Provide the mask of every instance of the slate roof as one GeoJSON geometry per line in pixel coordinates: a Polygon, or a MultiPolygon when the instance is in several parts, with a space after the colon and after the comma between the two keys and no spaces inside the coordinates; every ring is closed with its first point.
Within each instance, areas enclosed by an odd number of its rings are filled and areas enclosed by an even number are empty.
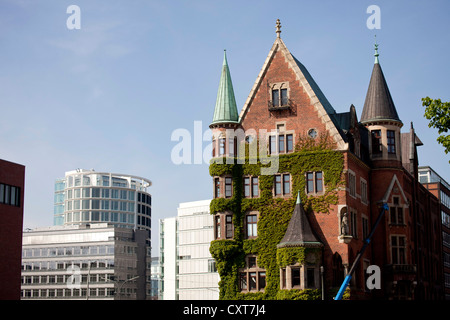
{"type": "Polygon", "coordinates": [[[298,193],[297,201],[287,229],[285,234],[283,238],[277,246],[278,248],[287,247],[302,246],[306,246],[310,247],[313,246],[318,247],[322,246],[322,244],[313,233],[312,229],[308,220],[300,199],[300,195],[298,193]]]}
{"type": "Polygon", "coordinates": [[[385,120],[392,120],[401,122],[396,110],[395,106],[383,73],[380,64],[376,62],[374,65],[368,89],[362,113],[360,121],[362,123],[385,120]]]}
{"type": "Polygon", "coordinates": [[[214,113],[213,120],[211,125],[215,124],[226,123],[238,123],[238,115],[236,102],[231,78],[226,56],[226,51],[224,51],[224,57],[221,76],[218,91],[214,113]]]}

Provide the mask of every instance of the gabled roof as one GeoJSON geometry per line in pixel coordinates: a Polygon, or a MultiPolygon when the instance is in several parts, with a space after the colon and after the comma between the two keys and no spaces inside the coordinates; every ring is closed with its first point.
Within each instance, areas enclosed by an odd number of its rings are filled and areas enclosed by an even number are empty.
{"type": "Polygon", "coordinates": [[[401,122],[397,112],[381,67],[378,59],[377,44],[376,46],[375,61],[363,109],[360,122],[364,124],[370,122],[387,120],[401,122]]]}
{"type": "Polygon", "coordinates": [[[277,246],[279,248],[285,247],[302,246],[314,246],[319,247],[323,245],[317,238],[314,234],[310,225],[303,207],[301,203],[300,194],[298,194],[297,201],[286,232],[283,238],[277,246]]]}
{"type": "Polygon", "coordinates": [[[281,38],[277,37],[254,84],[246,101],[240,113],[239,118],[240,123],[244,119],[265,75],[276,52],[281,51],[289,65],[293,70],[301,85],[309,97],[312,105],[314,106],[317,111],[319,116],[337,145],[338,149],[346,149],[346,145],[345,138],[337,123],[335,118],[336,112],[308,71],[289,51],[281,38]]]}
{"type": "Polygon", "coordinates": [[[227,61],[226,55],[226,51],[224,51],[224,56],[221,76],[218,91],[214,113],[213,120],[211,125],[223,123],[238,123],[238,115],[235,97],[230,73],[227,61]]]}

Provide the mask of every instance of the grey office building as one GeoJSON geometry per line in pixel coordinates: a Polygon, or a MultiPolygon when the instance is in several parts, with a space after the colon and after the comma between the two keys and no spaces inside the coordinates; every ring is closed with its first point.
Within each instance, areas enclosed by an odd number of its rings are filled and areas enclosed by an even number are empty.
{"type": "Polygon", "coordinates": [[[106,223],[46,227],[23,232],[22,274],[21,299],[34,300],[57,299],[90,300],[142,300],[150,298],[151,290],[151,261],[150,248],[147,241],[149,231],[119,227],[106,223]]]}

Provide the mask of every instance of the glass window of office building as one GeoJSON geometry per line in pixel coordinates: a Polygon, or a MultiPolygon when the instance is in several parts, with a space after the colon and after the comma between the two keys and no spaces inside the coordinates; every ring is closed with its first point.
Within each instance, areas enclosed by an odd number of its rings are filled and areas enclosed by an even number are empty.
{"type": "Polygon", "coordinates": [[[151,195],[148,190],[152,183],[148,179],[136,176],[101,172],[79,169],[72,171],[66,172],[64,178],[56,180],[55,185],[54,208],[54,225],[73,225],[103,222],[107,222],[117,227],[146,230],[150,239],[151,223],[151,195]]]}
{"type": "Polygon", "coordinates": [[[150,258],[145,230],[134,230],[127,228],[118,228],[106,223],[101,224],[57,226],[35,229],[23,233],[21,298],[37,300],[53,299],[76,300],[121,300],[126,299],[139,300],[150,299],[149,293],[151,288],[150,270],[150,258]]]}

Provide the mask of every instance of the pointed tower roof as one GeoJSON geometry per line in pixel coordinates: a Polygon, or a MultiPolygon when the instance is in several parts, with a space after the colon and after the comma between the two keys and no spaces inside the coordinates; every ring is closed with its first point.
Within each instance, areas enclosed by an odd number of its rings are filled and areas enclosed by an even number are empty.
{"type": "Polygon", "coordinates": [[[398,115],[392,98],[378,59],[378,44],[375,44],[375,61],[369,85],[363,109],[360,121],[362,124],[366,123],[386,120],[391,121],[395,121],[401,124],[401,121],[398,115]]]}
{"type": "Polygon", "coordinates": [[[222,71],[219,85],[213,120],[211,124],[212,125],[224,123],[238,123],[238,115],[232,82],[227,60],[226,55],[226,50],[224,50],[224,55],[222,71]]]}
{"type": "Polygon", "coordinates": [[[282,240],[277,246],[278,248],[299,246],[318,247],[322,246],[322,244],[317,238],[314,234],[311,227],[301,202],[300,193],[298,193],[297,201],[287,229],[285,234],[282,240]]]}

